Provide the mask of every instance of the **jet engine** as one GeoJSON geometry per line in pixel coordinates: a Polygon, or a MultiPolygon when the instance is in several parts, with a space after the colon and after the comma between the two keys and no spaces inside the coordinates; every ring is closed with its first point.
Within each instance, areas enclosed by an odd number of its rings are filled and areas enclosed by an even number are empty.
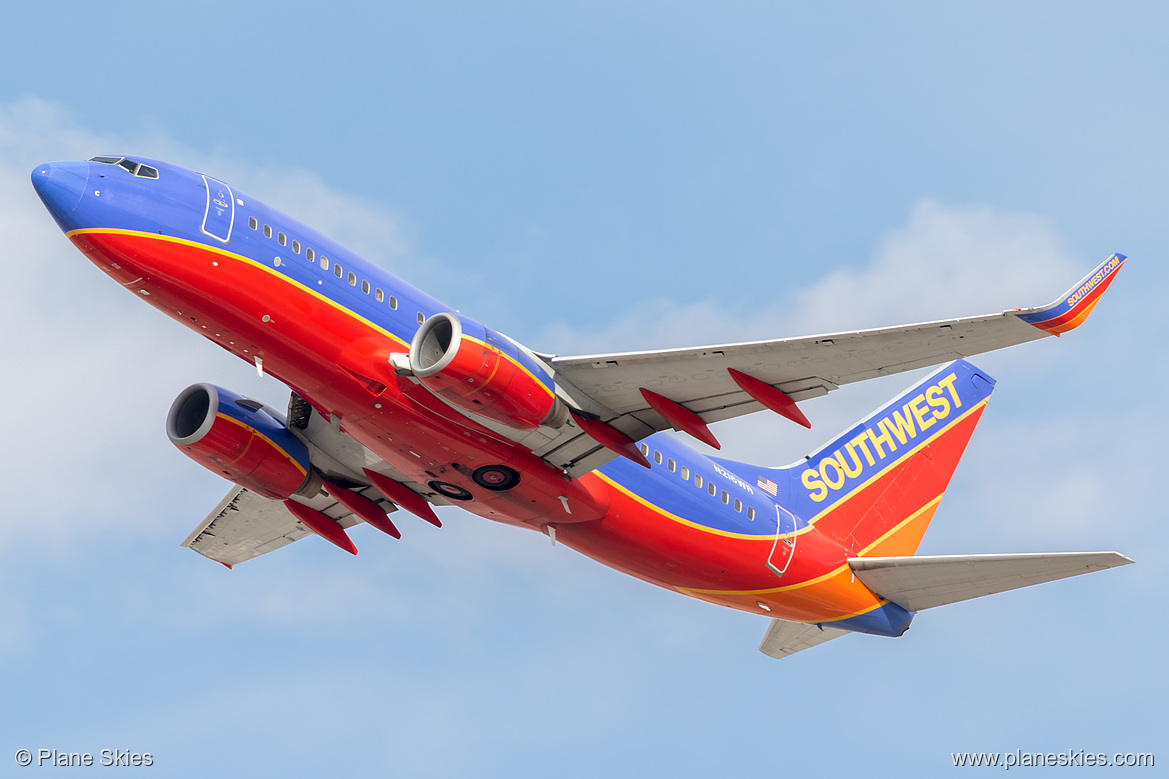
{"type": "Polygon", "coordinates": [[[260,403],[207,383],[199,383],[186,388],[172,404],[166,422],[166,431],[171,442],[199,464],[237,484],[269,499],[284,500],[295,494],[310,497],[317,496],[322,486],[321,477],[310,467],[309,452],[305,443],[291,433],[286,426],[260,403]]]}
{"type": "Polygon", "coordinates": [[[533,430],[541,424],[556,427],[563,425],[568,416],[568,407],[556,397],[552,378],[544,368],[513,341],[470,320],[448,312],[432,315],[422,324],[412,340],[409,353],[409,365],[411,372],[421,385],[452,406],[520,430],[533,430]]]}

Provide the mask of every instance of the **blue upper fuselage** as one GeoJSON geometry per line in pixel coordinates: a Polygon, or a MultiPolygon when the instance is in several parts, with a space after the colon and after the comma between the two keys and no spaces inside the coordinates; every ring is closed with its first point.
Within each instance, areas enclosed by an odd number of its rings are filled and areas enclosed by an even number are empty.
{"type": "MultiPolygon", "coordinates": [[[[140,157],[107,156],[84,162],[59,162],[38,165],[31,176],[35,189],[64,232],[88,229],[121,230],[165,235],[241,255],[313,290],[408,343],[426,317],[454,310],[311,228],[216,179],[173,164],[140,157]]],[[[775,501],[755,483],[752,466],[705,457],[665,433],[645,438],[640,445],[654,466],[648,471],[620,457],[598,470],[631,492],[681,518],[719,531],[751,535],[774,535],[778,524],[775,501]]],[[[508,338],[484,328],[487,339],[552,388],[554,383],[547,368],[508,338]]]]}
{"type": "MultiPolygon", "coordinates": [[[[106,156],[83,162],[61,162],[38,165],[31,176],[35,188],[63,231],[95,228],[156,233],[200,243],[248,257],[313,290],[409,343],[423,320],[437,313],[454,310],[311,228],[216,179],[173,164],[145,158],[106,156]]],[[[551,388],[552,380],[549,371],[508,338],[483,327],[492,344],[509,355],[551,388]]],[[[460,315],[464,322],[478,324],[460,315]]],[[[473,332],[482,326],[467,328],[473,332]]]]}
{"type": "MultiPolygon", "coordinates": [[[[724,532],[748,535],[775,535],[778,523],[776,501],[758,484],[759,474],[766,471],[743,463],[704,456],[667,433],[657,433],[643,440],[639,447],[652,465],[649,471],[624,458],[618,458],[600,467],[598,471],[647,501],[680,518],[724,532]]],[[[796,519],[796,527],[785,527],[785,532],[807,525],[802,519],[796,519]]]]}

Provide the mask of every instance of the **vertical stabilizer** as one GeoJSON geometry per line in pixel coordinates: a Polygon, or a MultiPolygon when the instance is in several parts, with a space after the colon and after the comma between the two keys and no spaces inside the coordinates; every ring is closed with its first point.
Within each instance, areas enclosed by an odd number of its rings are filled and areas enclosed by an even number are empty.
{"type": "Polygon", "coordinates": [[[801,462],[775,471],[783,474],[789,490],[785,504],[797,515],[814,523],[818,531],[840,542],[852,555],[911,556],[916,550],[970,438],[996,382],[969,362],[960,360],[943,367],[801,462]]]}

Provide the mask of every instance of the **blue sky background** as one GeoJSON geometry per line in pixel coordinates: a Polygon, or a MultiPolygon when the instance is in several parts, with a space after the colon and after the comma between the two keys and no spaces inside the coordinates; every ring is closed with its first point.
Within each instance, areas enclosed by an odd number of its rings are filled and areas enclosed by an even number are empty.
{"type": "MultiPolygon", "coordinates": [[[[1169,112],[1165,10],[1153,3],[834,4],[782,3],[401,4],[203,3],[197,9],[142,2],[19,4],[0,19],[0,233],[7,243],[0,309],[6,416],[0,462],[9,484],[0,541],[0,766],[20,747],[151,752],[162,775],[533,776],[942,774],[954,751],[1156,752],[1165,763],[1166,630],[1160,621],[1166,577],[1164,314],[1169,112]],[[979,313],[1045,303],[1115,250],[1132,258],[1087,325],[1072,335],[977,359],[1000,385],[922,548],[925,554],[1119,549],[1138,565],[924,613],[901,640],[851,636],[781,662],[755,652],[767,621],[687,599],[612,572],[542,538],[445,508],[441,530],[403,518],[400,543],[359,527],[355,559],[313,538],[230,571],[177,546],[228,489],[170,447],[162,423],[172,398],[190,382],[209,380],[282,406],[283,388],[119,291],[61,237],[27,181],[36,163],[123,151],[169,159],[218,176],[340,239],[442,299],[539,350],[571,353],[743,340],[979,313]]],[[[853,386],[806,404],[812,432],[766,416],[719,423],[727,455],[769,465],[794,460],[914,380],[904,376],[853,386]]]]}

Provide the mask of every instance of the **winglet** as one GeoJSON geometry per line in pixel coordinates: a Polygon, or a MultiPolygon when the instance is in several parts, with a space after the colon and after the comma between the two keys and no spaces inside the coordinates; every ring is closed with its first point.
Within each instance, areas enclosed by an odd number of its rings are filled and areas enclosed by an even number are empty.
{"type": "Polygon", "coordinates": [[[1045,307],[1016,313],[1019,319],[1050,334],[1058,336],[1075,328],[1083,323],[1126,260],[1126,255],[1114,254],[1051,304],[1045,307]]]}

